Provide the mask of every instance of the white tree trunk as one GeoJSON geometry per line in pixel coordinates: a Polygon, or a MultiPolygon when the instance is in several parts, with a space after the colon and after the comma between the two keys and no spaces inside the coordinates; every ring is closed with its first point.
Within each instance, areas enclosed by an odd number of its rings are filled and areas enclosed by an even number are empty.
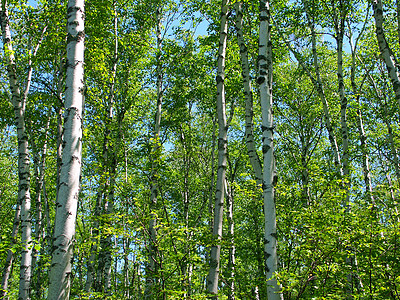
{"type": "Polygon", "coordinates": [[[259,65],[258,84],[259,84],[262,115],[262,140],[263,162],[263,192],[265,221],[264,248],[266,260],[267,292],[268,300],[283,299],[283,295],[280,292],[281,289],[275,277],[278,262],[277,249],[276,212],[274,194],[274,186],[276,182],[276,172],[274,154],[274,140],[273,131],[274,129],[272,107],[273,103],[272,92],[272,76],[273,72],[272,67],[272,54],[270,24],[270,9],[268,0],[260,0],[259,57],[258,55],[259,65]]]}
{"type": "Polygon", "coordinates": [[[228,279],[227,277],[228,293],[228,300],[235,300],[235,260],[236,262],[235,256],[236,250],[235,246],[234,231],[233,207],[234,198],[233,189],[226,179],[225,188],[227,206],[227,210],[226,215],[228,226],[228,235],[227,233],[229,248],[229,252],[227,273],[228,279]]]}
{"type": "Polygon", "coordinates": [[[219,130],[218,137],[218,165],[217,176],[214,211],[213,242],[211,249],[210,260],[210,267],[207,280],[207,290],[213,299],[218,299],[218,284],[220,268],[220,254],[221,246],[220,241],[222,237],[223,210],[224,200],[224,193],[225,177],[227,162],[227,126],[225,106],[225,88],[224,84],[225,72],[225,61],[227,38],[227,31],[228,27],[227,20],[227,13],[229,2],[229,0],[222,0],[221,15],[220,34],[218,56],[218,64],[216,80],[217,86],[217,103],[218,125],[219,130]]]}
{"type": "MultiPolygon", "coordinates": [[[[245,136],[248,156],[254,173],[257,185],[260,189],[262,186],[263,179],[262,170],[262,165],[256,149],[256,145],[254,139],[253,107],[253,96],[251,84],[250,71],[248,56],[248,50],[243,37],[243,14],[242,7],[243,1],[236,2],[236,23],[237,39],[240,52],[240,57],[242,69],[242,74],[245,102],[245,136]]],[[[259,279],[260,278],[264,277],[264,267],[265,263],[263,260],[262,256],[263,249],[260,248],[256,250],[257,255],[259,279]]],[[[254,223],[254,230],[258,231],[259,226],[257,217],[253,217],[254,223]]],[[[257,235],[257,242],[263,240],[262,234],[257,235]]],[[[258,206],[257,200],[255,200],[253,205],[258,206]]],[[[264,286],[261,290],[265,290],[264,286]]]]}
{"type": "Polygon", "coordinates": [[[396,100],[398,101],[398,105],[400,106],[400,75],[397,68],[396,64],[396,60],[392,51],[386,39],[383,29],[383,9],[381,0],[373,0],[372,2],[373,6],[375,23],[376,30],[376,34],[380,51],[387,68],[387,71],[392,84],[392,87],[394,91],[396,100]]]}
{"type": "MultiPolygon", "coordinates": [[[[18,199],[17,211],[16,216],[20,213],[20,223],[22,235],[21,234],[22,245],[20,271],[19,299],[30,299],[30,290],[32,250],[31,244],[32,240],[31,235],[31,209],[30,186],[30,162],[28,144],[28,140],[25,122],[25,115],[26,97],[28,93],[32,70],[30,63],[28,73],[27,84],[24,95],[21,93],[17,77],[15,60],[9,23],[7,1],[2,0],[0,15],[4,50],[10,89],[12,98],[11,101],[14,108],[15,120],[17,130],[18,146],[18,174],[19,178],[18,199]]],[[[3,284],[6,288],[9,276],[9,272],[11,265],[6,266],[3,278],[3,284]]],[[[8,263],[12,263],[14,257],[10,257],[7,260],[8,263]]]]}
{"type": "MultiPolygon", "coordinates": [[[[36,206],[35,238],[33,245],[32,256],[32,273],[36,272],[36,279],[34,283],[31,282],[32,288],[35,292],[36,299],[40,299],[42,290],[41,288],[42,270],[42,259],[37,263],[39,256],[39,252],[35,245],[40,245],[44,243],[44,224],[42,194],[43,193],[45,199],[45,182],[44,180],[47,151],[48,135],[51,118],[51,109],[49,109],[47,119],[43,148],[41,154],[39,154],[39,149],[37,149],[34,137],[31,130],[29,130],[31,149],[33,153],[35,185],[35,197],[34,199],[36,206]]],[[[28,129],[32,127],[29,125],[28,129]]]]}
{"type": "Polygon", "coordinates": [[[183,127],[181,127],[181,142],[184,154],[183,155],[183,170],[181,170],[183,176],[183,189],[182,193],[183,205],[183,217],[185,226],[185,230],[184,232],[186,241],[185,242],[184,258],[182,259],[180,269],[181,267],[182,281],[182,297],[185,299],[191,295],[191,271],[192,265],[190,261],[191,252],[188,243],[190,238],[189,219],[190,190],[190,178],[189,171],[191,167],[191,143],[190,139],[186,139],[185,131],[183,127]]]}
{"type": "Polygon", "coordinates": [[[20,221],[20,216],[21,208],[19,203],[17,203],[13,224],[13,226],[11,236],[11,240],[9,248],[7,252],[7,255],[4,267],[3,268],[2,275],[2,279],[0,289],[0,299],[7,299],[8,287],[8,281],[11,273],[13,261],[14,261],[15,255],[14,257],[13,247],[17,242],[17,237],[19,229],[20,221]]]}
{"type": "MultiPolygon", "coordinates": [[[[343,150],[342,155],[342,160],[344,180],[344,185],[346,193],[346,200],[344,205],[347,211],[349,210],[349,206],[350,196],[349,192],[350,186],[350,182],[349,149],[349,145],[348,138],[349,132],[347,124],[347,105],[348,101],[345,92],[344,80],[343,71],[343,41],[345,26],[345,16],[342,14],[335,27],[336,31],[337,49],[337,67],[338,87],[338,91],[340,96],[341,108],[341,121],[342,143],[343,150]]],[[[345,14],[344,11],[340,13],[345,14]]]]}
{"type": "Polygon", "coordinates": [[[383,98],[387,95],[385,95],[385,91],[381,92],[379,88],[377,86],[373,78],[370,73],[368,76],[376,95],[380,102],[380,106],[383,107],[383,114],[382,118],[384,122],[386,125],[388,131],[389,145],[390,150],[391,154],[391,162],[394,167],[397,181],[400,183],[400,167],[397,150],[395,146],[393,135],[393,129],[392,129],[390,117],[388,115],[387,107],[387,103],[385,99],[383,98]]]}
{"type": "Polygon", "coordinates": [[[240,1],[236,3],[236,13],[237,17],[236,22],[237,37],[238,43],[240,50],[240,57],[242,69],[242,74],[244,90],[245,102],[245,133],[247,149],[248,154],[256,179],[258,185],[262,185],[262,168],[260,159],[257,153],[255,144],[254,140],[253,119],[253,96],[250,78],[249,64],[248,57],[248,52],[247,47],[244,40],[242,28],[243,26],[243,21],[242,2],[240,1]]]}
{"type": "Polygon", "coordinates": [[[82,119],[84,92],[84,0],[68,0],[68,16],[67,65],[65,104],[64,141],[62,158],[62,162],[56,209],[56,215],[54,231],[52,260],[50,269],[48,299],[69,299],[71,274],[71,264],[73,253],[73,248],[80,183],[82,148],[82,119]]]}

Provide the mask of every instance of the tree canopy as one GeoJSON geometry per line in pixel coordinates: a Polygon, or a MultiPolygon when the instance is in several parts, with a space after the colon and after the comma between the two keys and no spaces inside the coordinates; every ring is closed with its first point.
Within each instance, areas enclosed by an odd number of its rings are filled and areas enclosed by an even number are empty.
{"type": "Polygon", "coordinates": [[[400,147],[400,1],[388,0],[217,1],[181,0],[107,0],[29,1],[1,0],[2,50],[0,56],[0,256],[1,277],[0,299],[373,299],[400,299],[399,229],[400,147]],[[62,275],[55,269],[64,264],[62,275]]]}

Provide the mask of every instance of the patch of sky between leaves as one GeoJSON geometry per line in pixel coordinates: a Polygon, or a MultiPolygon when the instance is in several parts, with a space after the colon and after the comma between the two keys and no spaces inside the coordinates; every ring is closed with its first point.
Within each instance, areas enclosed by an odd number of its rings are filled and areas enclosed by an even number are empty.
{"type": "Polygon", "coordinates": [[[38,4],[36,0],[28,0],[27,4],[31,6],[36,8],[38,4]]]}
{"type": "MultiPolygon", "coordinates": [[[[208,22],[204,20],[200,22],[196,25],[195,31],[196,29],[195,34],[196,38],[198,36],[205,35],[207,34],[208,22]]],[[[38,5],[38,1],[36,0],[28,0],[27,3],[29,5],[36,8],[38,5]]],[[[179,23],[180,21],[178,18],[177,20],[173,22],[172,27],[179,27],[179,23]]],[[[184,28],[189,29],[190,25],[189,26],[189,22],[186,22],[184,28]]],[[[193,17],[198,18],[200,17],[200,14],[196,13],[198,14],[193,17]]],[[[168,34],[172,34],[172,30],[169,31],[168,34]]]]}

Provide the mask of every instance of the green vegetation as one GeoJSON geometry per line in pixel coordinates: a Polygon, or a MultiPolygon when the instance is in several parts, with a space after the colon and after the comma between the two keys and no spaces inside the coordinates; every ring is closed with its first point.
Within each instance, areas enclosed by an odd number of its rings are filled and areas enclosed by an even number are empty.
{"type": "Polygon", "coordinates": [[[274,274],[282,299],[400,299],[400,166],[399,161],[400,133],[400,1],[344,0],[260,1],[270,5],[272,61],[259,55],[260,19],[259,1],[242,1],[244,48],[238,44],[239,1],[228,2],[225,77],[217,76],[220,41],[221,1],[185,0],[85,0],[84,102],[81,173],[72,263],[66,295],[59,298],[48,297],[54,238],[62,162],[66,80],[67,63],[67,1],[2,1],[1,16],[3,37],[0,64],[0,265],[1,276],[0,299],[261,299],[267,299],[269,265],[264,243],[265,221],[264,200],[267,187],[275,192],[277,232],[269,235],[277,239],[278,271],[274,274]],[[224,84],[227,138],[226,171],[222,190],[218,183],[219,129],[217,102],[217,83],[224,84]],[[260,86],[264,83],[259,74],[259,61],[273,64],[272,92],[274,125],[268,129],[263,126],[260,86]],[[257,177],[257,159],[261,171],[266,147],[261,137],[266,130],[274,133],[273,146],[276,168],[272,187],[257,177]],[[216,244],[221,246],[217,296],[207,292],[211,250],[216,244]],[[222,239],[213,233],[215,200],[218,191],[224,195],[222,239]],[[247,55],[253,104],[244,90],[243,53],[247,55]],[[249,138],[254,138],[255,151],[251,152],[249,138]],[[8,21],[11,38],[5,36],[8,21]],[[20,130],[22,118],[25,124],[24,134],[20,130]],[[15,72],[17,81],[13,83],[11,71],[15,72]],[[19,110],[23,113],[19,120],[16,116],[19,110]],[[19,97],[14,86],[20,87],[19,97]]]}

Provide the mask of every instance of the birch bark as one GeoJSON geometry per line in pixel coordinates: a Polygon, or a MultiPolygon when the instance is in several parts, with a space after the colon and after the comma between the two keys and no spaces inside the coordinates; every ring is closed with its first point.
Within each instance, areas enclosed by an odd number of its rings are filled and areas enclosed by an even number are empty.
{"type": "Polygon", "coordinates": [[[228,275],[227,283],[229,291],[228,294],[228,300],[235,300],[235,254],[236,252],[234,236],[234,230],[233,207],[233,203],[234,199],[233,190],[231,186],[226,179],[225,188],[227,207],[227,211],[226,215],[228,226],[228,233],[227,238],[228,236],[229,249],[228,266],[227,270],[228,272],[227,277],[228,275]]]}
{"type": "Polygon", "coordinates": [[[373,5],[375,23],[377,40],[381,54],[386,66],[389,77],[391,81],[396,100],[398,101],[398,105],[400,106],[400,76],[397,65],[395,57],[386,39],[383,28],[383,9],[381,0],[372,0],[372,7],[373,5]]]}
{"type": "Polygon", "coordinates": [[[220,32],[218,56],[218,63],[216,80],[217,88],[217,103],[218,125],[218,163],[216,187],[214,211],[213,242],[211,249],[210,260],[210,266],[207,281],[207,290],[212,299],[218,299],[218,284],[220,268],[220,257],[222,233],[223,214],[225,178],[227,163],[227,126],[225,100],[225,87],[224,83],[225,75],[225,61],[227,38],[227,32],[228,28],[227,19],[227,15],[229,0],[222,0],[220,20],[220,32]]]}
{"type": "MultiPolygon", "coordinates": [[[[18,148],[18,175],[19,179],[17,211],[15,217],[21,220],[18,225],[18,221],[14,222],[15,236],[17,235],[18,227],[20,224],[22,235],[21,234],[22,245],[20,271],[19,299],[30,299],[31,261],[32,248],[31,245],[32,240],[31,235],[31,209],[30,186],[30,162],[28,144],[28,138],[26,130],[25,115],[26,100],[29,89],[32,71],[31,64],[29,65],[27,83],[24,93],[22,95],[17,77],[15,60],[9,23],[8,10],[8,5],[6,0],[2,0],[0,11],[1,25],[5,60],[7,67],[7,73],[12,96],[11,101],[14,108],[15,122],[17,130],[18,148]]],[[[4,294],[6,290],[13,260],[13,253],[9,252],[3,275],[2,284],[2,288],[4,285],[4,294]]]]}
{"type": "Polygon", "coordinates": [[[240,57],[242,69],[242,74],[244,91],[245,101],[245,123],[246,121],[245,130],[246,142],[247,150],[251,165],[255,174],[257,185],[262,186],[262,171],[261,162],[256,150],[254,139],[253,110],[253,97],[249,67],[248,52],[247,47],[244,40],[243,33],[243,21],[242,2],[240,1],[236,3],[236,23],[237,39],[240,50],[240,57]]]}
{"type": "Polygon", "coordinates": [[[334,17],[337,47],[337,67],[338,89],[341,105],[341,120],[342,142],[343,151],[342,154],[342,161],[344,180],[344,184],[346,196],[346,200],[344,204],[347,211],[349,210],[349,205],[350,193],[349,195],[350,184],[349,149],[349,145],[348,138],[349,132],[347,122],[347,110],[348,100],[346,96],[345,91],[343,71],[343,43],[345,24],[346,17],[347,11],[340,4],[340,16],[337,15],[335,10],[334,17]]]}
{"type": "Polygon", "coordinates": [[[273,75],[272,60],[272,53],[270,24],[270,6],[268,0],[260,0],[259,52],[258,61],[258,77],[257,81],[259,85],[262,116],[262,141],[263,163],[263,191],[265,222],[264,247],[266,261],[267,293],[269,300],[279,299],[283,299],[283,295],[280,292],[280,288],[275,277],[275,273],[278,267],[277,246],[276,211],[274,193],[274,187],[277,178],[274,154],[274,128],[272,107],[273,103],[272,92],[273,75]]]}
{"type": "Polygon", "coordinates": [[[64,144],[63,147],[62,162],[56,209],[56,216],[54,229],[53,248],[49,279],[48,299],[69,299],[72,261],[77,209],[79,196],[82,150],[82,121],[84,90],[84,0],[68,0],[68,23],[67,28],[68,32],[67,47],[67,66],[65,100],[64,144]]]}
{"type": "MultiPolygon", "coordinates": [[[[262,169],[262,165],[256,149],[256,145],[254,140],[253,105],[253,94],[252,90],[248,55],[248,49],[245,43],[243,31],[243,12],[242,10],[243,2],[239,0],[236,4],[236,24],[237,40],[240,51],[240,58],[242,69],[242,76],[245,101],[245,136],[248,156],[255,176],[257,186],[261,189],[263,180],[262,169]]],[[[260,279],[264,277],[264,267],[265,263],[263,260],[262,255],[263,249],[257,247],[256,254],[258,265],[258,276],[260,279]]],[[[255,214],[253,217],[254,228],[255,232],[259,232],[260,225],[259,225],[257,216],[255,214]]],[[[264,238],[260,235],[256,240],[261,242],[264,238]]],[[[254,202],[256,208],[258,205],[256,199],[254,202]]],[[[265,291],[266,287],[262,287],[261,290],[265,291]]],[[[258,286],[257,288],[257,294],[258,292],[258,286]]]]}
{"type": "MultiPolygon", "coordinates": [[[[181,262],[182,286],[182,295],[185,299],[191,295],[191,273],[192,265],[190,262],[190,258],[191,252],[187,242],[190,240],[189,218],[190,190],[190,176],[189,171],[191,167],[192,163],[191,154],[191,138],[186,138],[185,131],[181,125],[181,142],[183,150],[183,170],[181,171],[184,177],[182,196],[183,202],[183,217],[185,226],[185,230],[184,232],[186,240],[185,244],[184,257],[181,262]]],[[[189,133],[191,130],[190,123],[189,125],[189,133]]]]}
{"type": "MultiPolygon", "coordinates": [[[[213,121],[212,134],[212,142],[210,154],[211,154],[211,160],[210,158],[211,163],[210,178],[209,197],[208,210],[210,218],[209,219],[209,226],[211,233],[213,229],[213,220],[212,216],[213,212],[213,202],[214,198],[213,195],[215,179],[215,157],[216,139],[217,141],[216,132],[216,128],[217,118],[213,118],[212,123],[213,121]]],[[[207,262],[209,258],[208,255],[209,251],[207,251],[206,258],[207,262]]]]}
{"type": "Polygon", "coordinates": [[[43,149],[39,155],[39,149],[37,149],[35,141],[31,132],[31,126],[28,126],[28,131],[31,138],[30,142],[32,151],[33,153],[35,185],[35,196],[34,200],[36,204],[36,211],[35,234],[35,239],[33,243],[32,258],[32,272],[37,275],[35,281],[32,285],[36,295],[36,299],[40,299],[42,290],[41,287],[42,265],[42,259],[37,263],[39,252],[35,246],[38,245],[44,244],[44,224],[42,194],[46,197],[45,192],[45,184],[44,180],[46,159],[47,153],[48,133],[51,119],[51,111],[49,108],[45,132],[43,149]]]}

